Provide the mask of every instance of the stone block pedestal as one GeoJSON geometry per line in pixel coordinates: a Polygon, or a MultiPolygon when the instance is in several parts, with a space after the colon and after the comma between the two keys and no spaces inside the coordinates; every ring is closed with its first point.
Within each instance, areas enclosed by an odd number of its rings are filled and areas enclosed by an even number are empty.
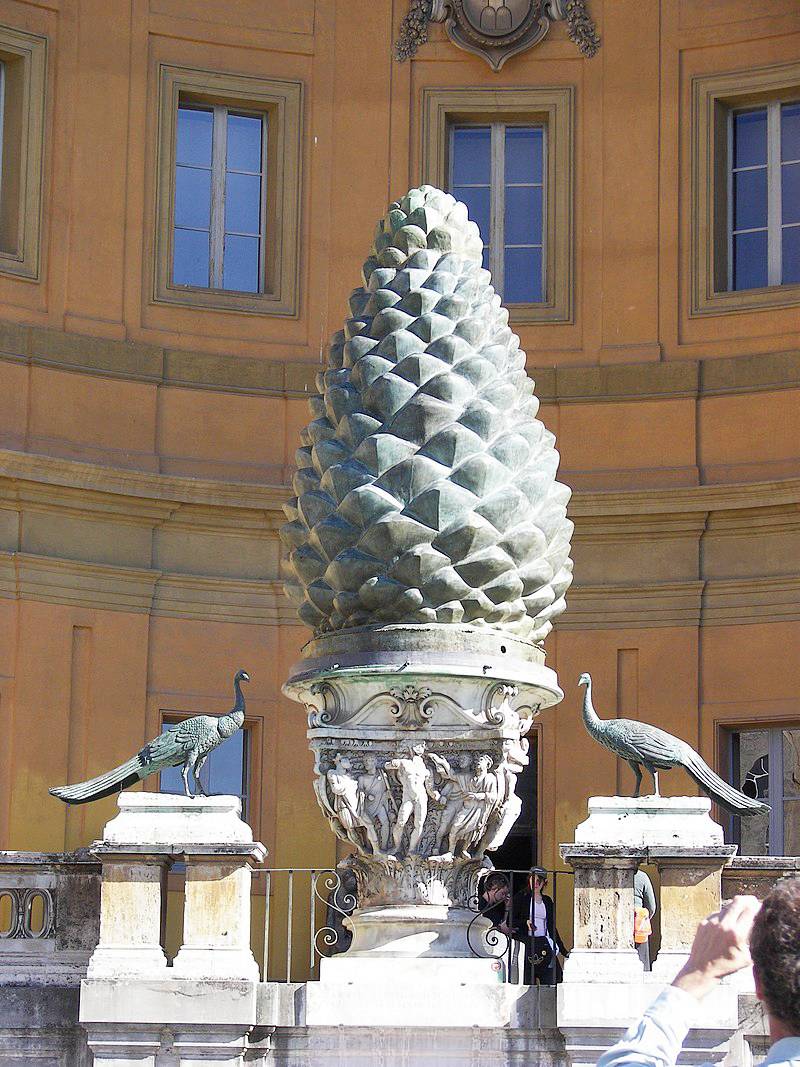
{"type": "Polygon", "coordinates": [[[221,1067],[239,1067],[255,1020],[259,970],[250,948],[250,900],[252,867],[266,857],[266,851],[240,817],[240,799],[227,796],[199,798],[143,793],[123,793],[119,798],[119,814],[106,825],[103,839],[92,848],[103,864],[100,939],[81,990],[80,1016],[96,1064],[111,1067],[155,1067],[163,1051],[182,1067],[213,1063],[221,1067]],[[185,863],[184,943],[170,968],[162,947],[168,869],[177,859],[185,863]]]}
{"type": "Polygon", "coordinates": [[[576,845],[561,846],[562,857],[574,870],[574,947],[564,965],[564,982],[628,982],[642,979],[643,966],[633,943],[634,876],[639,864],[644,857],[644,850],[608,845],[576,845]]]}
{"type": "Polygon", "coordinates": [[[736,850],[736,846],[710,845],[704,848],[682,847],[663,849],[656,847],[649,849],[649,859],[657,865],[660,877],[660,902],[661,946],[652,972],[655,979],[671,982],[687,960],[698,924],[721,906],[721,882],[722,870],[731,860],[736,850]]]}

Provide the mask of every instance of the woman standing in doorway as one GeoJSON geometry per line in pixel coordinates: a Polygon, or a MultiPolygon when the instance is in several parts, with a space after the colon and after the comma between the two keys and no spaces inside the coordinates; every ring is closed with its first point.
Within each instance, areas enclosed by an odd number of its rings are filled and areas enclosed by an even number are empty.
{"type": "Polygon", "coordinates": [[[552,985],[561,981],[562,969],[558,957],[560,953],[565,959],[568,953],[555,924],[554,903],[552,898],[543,892],[547,884],[547,871],[540,867],[532,867],[529,873],[528,888],[515,895],[512,912],[514,935],[525,943],[526,953],[524,979],[526,984],[552,985]]]}

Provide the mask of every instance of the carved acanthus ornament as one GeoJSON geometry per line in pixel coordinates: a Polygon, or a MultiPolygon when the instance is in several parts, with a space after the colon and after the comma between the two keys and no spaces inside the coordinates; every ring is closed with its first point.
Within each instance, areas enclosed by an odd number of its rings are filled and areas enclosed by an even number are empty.
{"type": "Polygon", "coordinates": [[[565,21],[570,39],[588,59],[599,50],[600,40],[585,0],[410,0],[409,10],[402,21],[395,47],[396,58],[401,62],[412,57],[428,39],[428,23],[433,22],[444,23],[447,34],[458,47],[481,56],[495,71],[499,71],[508,58],[536,45],[546,36],[553,21],[565,21]]]}
{"type": "Polygon", "coordinates": [[[435,707],[435,702],[430,699],[432,692],[428,687],[418,688],[412,685],[407,685],[401,688],[394,688],[390,690],[390,696],[394,698],[395,703],[391,709],[397,725],[408,729],[421,729],[431,721],[435,707]]]}

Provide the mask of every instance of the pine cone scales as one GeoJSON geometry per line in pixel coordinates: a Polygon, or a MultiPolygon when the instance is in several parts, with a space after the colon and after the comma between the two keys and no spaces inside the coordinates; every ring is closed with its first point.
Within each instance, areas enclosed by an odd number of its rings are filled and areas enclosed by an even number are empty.
{"type": "Polygon", "coordinates": [[[377,226],[374,245],[363,271],[364,285],[350,296],[351,317],[331,341],[327,370],[317,375],[318,394],[310,399],[312,420],[303,432],[282,539],[289,550],[290,573],[285,586],[303,621],[319,633],[370,624],[446,623],[496,627],[538,643],[565,606],[564,595],[571,581],[570,539],[573,528],[565,513],[570,491],[555,480],[558,459],[553,436],[536,418],[538,406],[516,335],[481,263],[482,241],[463,204],[435,188],[422,186],[395,203],[377,226]]]}

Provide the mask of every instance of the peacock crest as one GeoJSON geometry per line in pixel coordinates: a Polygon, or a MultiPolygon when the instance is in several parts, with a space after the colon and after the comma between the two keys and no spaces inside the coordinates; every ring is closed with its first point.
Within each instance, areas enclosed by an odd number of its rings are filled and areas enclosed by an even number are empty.
{"type": "Polygon", "coordinates": [[[564,595],[571,581],[570,539],[573,527],[565,513],[571,491],[555,480],[559,457],[551,434],[537,418],[538,403],[519,342],[481,261],[483,241],[464,204],[433,187],[423,185],[393,204],[376,228],[374,244],[363,270],[363,285],[349,299],[351,316],[330,344],[327,367],[317,375],[318,394],[310,397],[311,421],[304,431],[281,537],[288,550],[289,574],[285,586],[303,621],[318,633],[366,625],[443,623],[496,628],[539,643],[565,607],[564,595]]]}

